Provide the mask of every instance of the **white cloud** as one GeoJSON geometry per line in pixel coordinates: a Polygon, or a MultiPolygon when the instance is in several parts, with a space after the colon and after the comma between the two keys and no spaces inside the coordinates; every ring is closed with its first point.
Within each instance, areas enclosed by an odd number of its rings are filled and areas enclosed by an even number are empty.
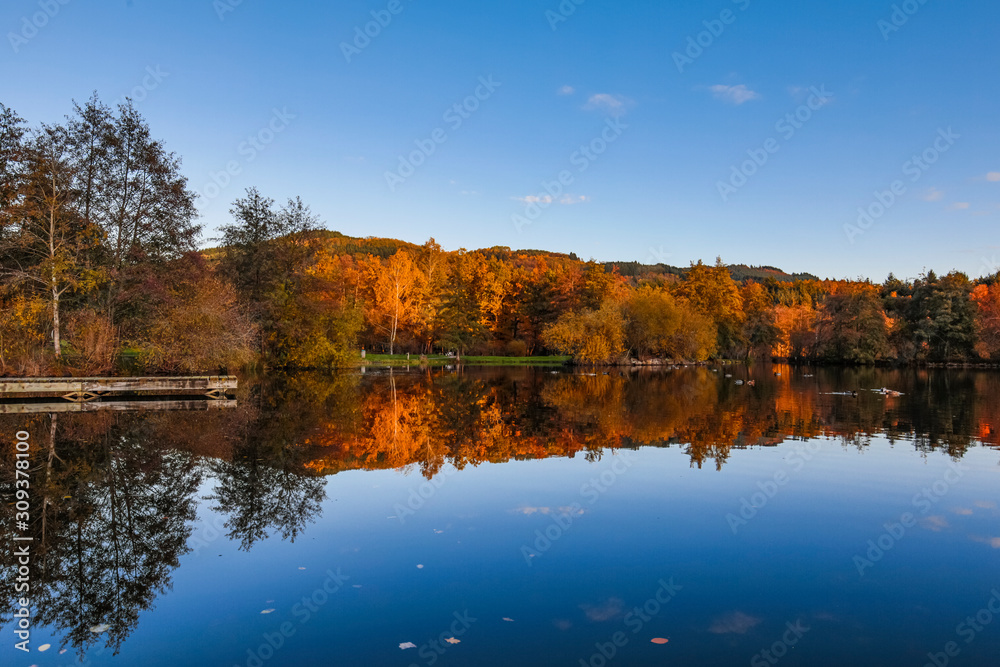
{"type": "Polygon", "coordinates": [[[571,95],[575,93],[575,87],[568,85],[564,85],[557,91],[559,95],[571,95]]]}
{"type": "Polygon", "coordinates": [[[955,210],[966,210],[970,208],[970,203],[964,202],[955,202],[951,208],[955,210]]]}
{"type": "Polygon", "coordinates": [[[553,198],[548,195],[541,196],[531,195],[523,197],[514,197],[515,200],[527,204],[550,204],[553,202],[553,198]]]}
{"type": "Polygon", "coordinates": [[[757,92],[753,91],[743,84],[732,86],[720,84],[709,87],[709,89],[717,99],[737,105],[741,105],[749,101],[755,100],[761,97],[757,92]]]}
{"type": "Polygon", "coordinates": [[[929,202],[935,202],[939,201],[943,199],[945,194],[943,191],[938,189],[932,186],[922,197],[923,200],[929,202]]]}
{"type": "Polygon", "coordinates": [[[610,598],[604,602],[597,605],[585,604],[579,605],[589,620],[595,622],[603,622],[611,620],[619,616],[622,612],[624,608],[624,603],[622,599],[618,598],[610,598]]]}
{"type": "Polygon", "coordinates": [[[740,611],[736,611],[715,619],[709,628],[709,632],[715,634],[745,634],[752,628],[761,623],[762,619],[748,615],[740,611]]]}
{"type": "Polygon", "coordinates": [[[590,97],[583,109],[601,111],[613,117],[619,117],[625,114],[630,103],[630,101],[620,96],[608,94],[596,94],[590,97]]]}
{"type": "Polygon", "coordinates": [[[1000,172],[989,172],[986,176],[986,180],[990,182],[1000,182],[1000,172]]]}
{"type": "Polygon", "coordinates": [[[580,195],[565,194],[556,199],[549,195],[530,195],[523,197],[513,197],[514,200],[519,201],[525,204],[539,204],[546,206],[556,203],[563,205],[571,205],[589,202],[591,197],[580,195]]]}

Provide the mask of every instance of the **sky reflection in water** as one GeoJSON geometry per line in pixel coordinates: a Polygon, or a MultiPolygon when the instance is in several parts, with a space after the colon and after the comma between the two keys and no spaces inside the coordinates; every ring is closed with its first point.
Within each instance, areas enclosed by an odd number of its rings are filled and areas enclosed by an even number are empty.
{"type": "Polygon", "coordinates": [[[53,443],[50,417],[0,417],[4,433],[28,426],[36,451],[34,507],[42,507],[40,476],[46,475],[49,489],[43,569],[34,569],[38,618],[30,657],[13,649],[11,554],[4,553],[3,665],[98,665],[602,665],[706,664],[921,665],[955,641],[953,664],[991,665],[1000,648],[1000,624],[959,625],[988,606],[999,584],[1000,514],[997,505],[997,376],[967,372],[815,371],[740,367],[716,373],[701,368],[646,375],[570,376],[537,370],[495,370],[289,379],[251,387],[236,410],[213,413],[59,415],[53,443]],[[893,399],[867,390],[884,385],[904,393],[893,399]],[[734,380],[753,376],[757,387],[737,387],[734,380]],[[112,626],[100,635],[89,630],[103,622],[112,626]],[[829,395],[859,389],[859,397],[829,395]]]}

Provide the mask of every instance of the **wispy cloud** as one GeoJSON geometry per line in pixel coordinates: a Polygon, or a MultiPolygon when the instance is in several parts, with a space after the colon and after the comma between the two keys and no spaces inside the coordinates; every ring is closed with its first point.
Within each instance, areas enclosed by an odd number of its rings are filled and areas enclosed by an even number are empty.
{"type": "Polygon", "coordinates": [[[514,200],[527,204],[535,204],[550,205],[556,203],[563,205],[572,205],[591,201],[589,196],[566,194],[556,199],[549,195],[530,195],[523,197],[513,197],[514,200]]]}
{"type": "Polygon", "coordinates": [[[755,100],[761,97],[758,93],[750,89],[746,85],[742,84],[731,86],[721,84],[710,86],[709,89],[717,99],[736,105],[741,105],[747,102],[755,100]]]}
{"type": "Polygon", "coordinates": [[[555,508],[549,507],[539,507],[525,506],[513,510],[513,512],[528,515],[539,514],[548,515],[553,513],[562,515],[577,516],[584,514],[585,509],[568,506],[555,508]]]}
{"type": "Polygon", "coordinates": [[[934,187],[930,187],[925,193],[922,197],[923,200],[929,202],[934,202],[941,201],[945,195],[944,191],[938,189],[934,187]]]}
{"type": "Polygon", "coordinates": [[[990,545],[993,549],[1000,549],[1000,537],[992,538],[977,536],[970,536],[973,541],[990,545]]]}
{"type": "Polygon", "coordinates": [[[570,85],[564,85],[558,89],[557,93],[560,95],[571,95],[575,93],[575,88],[570,85]]]}
{"type": "Polygon", "coordinates": [[[623,600],[619,598],[611,598],[597,605],[586,604],[580,605],[586,616],[590,621],[597,622],[603,622],[614,619],[622,613],[624,606],[623,600]]]}
{"type": "Polygon", "coordinates": [[[940,532],[945,529],[951,527],[945,517],[939,515],[935,515],[926,518],[922,522],[922,526],[927,529],[936,532],[940,532]]]}
{"type": "Polygon", "coordinates": [[[954,210],[966,210],[970,208],[970,203],[966,202],[956,202],[950,207],[954,210]]]}
{"type": "Polygon", "coordinates": [[[1000,182],[1000,172],[990,172],[986,174],[986,180],[990,182],[1000,182]]]}
{"type": "Polygon", "coordinates": [[[593,110],[600,111],[614,117],[619,117],[625,115],[629,106],[631,106],[631,101],[621,96],[601,93],[591,96],[588,101],[584,106],[584,110],[593,110]]]}
{"type": "Polygon", "coordinates": [[[736,611],[715,619],[709,628],[709,632],[715,634],[744,634],[757,625],[760,624],[762,619],[754,617],[739,611],[736,611]]]}

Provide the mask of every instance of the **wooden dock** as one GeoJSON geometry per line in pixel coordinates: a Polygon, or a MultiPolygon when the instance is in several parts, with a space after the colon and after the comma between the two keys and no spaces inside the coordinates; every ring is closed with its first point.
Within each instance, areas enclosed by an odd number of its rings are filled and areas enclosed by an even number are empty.
{"type": "Polygon", "coordinates": [[[107,395],[136,394],[147,396],[175,396],[198,395],[217,400],[227,400],[227,392],[237,388],[237,378],[233,376],[198,376],[194,377],[157,377],[19,378],[0,378],[0,401],[4,399],[57,396],[75,403],[84,403],[98,400],[107,395]]]}
{"type": "Polygon", "coordinates": [[[237,408],[237,401],[228,399],[214,400],[197,400],[143,400],[75,402],[62,401],[57,403],[45,402],[30,402],[0,403],[0,414],[41,414],[107,412],[151,412],[174,411],[210,411],[237,408]]]}

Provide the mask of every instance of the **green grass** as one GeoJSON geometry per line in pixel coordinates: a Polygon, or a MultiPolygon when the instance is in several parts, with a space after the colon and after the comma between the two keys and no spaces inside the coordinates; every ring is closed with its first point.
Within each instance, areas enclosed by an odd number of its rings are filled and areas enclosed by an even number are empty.
{"type": "MultiPolygon", "coordinates": [[[[463,356],[460,361],[464,365],[484,366],[488,365],[501,366],[560,366],[568,363],[572,357],[565,356],[504,357],[500,356],[463,356]]],[[[367,354],[365,361],[369,365],[400,366],[420,366],[420,355],[411,354],[408,362],[406,355],[367,354]]],[[[456,363],[456,358],[439,355],[428,355],[426,364],[430,366],[439,366],[452,365],[456,363]]]]}

